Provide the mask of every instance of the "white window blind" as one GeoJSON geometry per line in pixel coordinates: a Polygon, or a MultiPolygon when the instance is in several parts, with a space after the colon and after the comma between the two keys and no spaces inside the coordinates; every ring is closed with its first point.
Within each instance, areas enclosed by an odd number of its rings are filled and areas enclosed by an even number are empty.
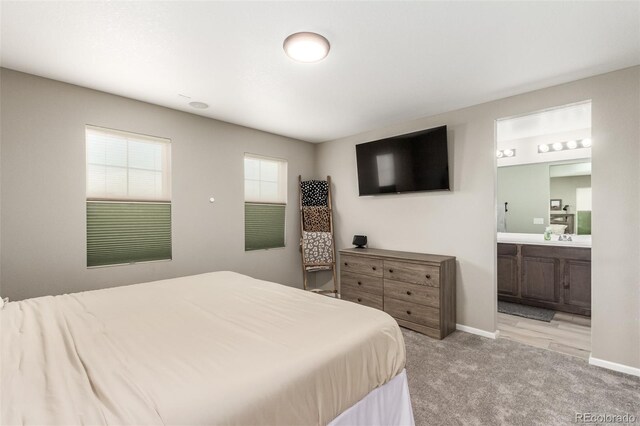
{"type": "Polygon", "coordinates": [[[283,204],[287,204],[287,162],[284,160],[276,159],[249,154],[245,154],[244,164],[245,180],[245,202],[260,203],[283,204]]]}
{"type": "Polygon", "coordinates": [[[86,131],[86,149],[87,169],[86,184],[88,200],[170,201],[171,197],[170,164],[170,141],[166,139],[87,126],[86,131]]]}
{"type": "Polygon", "coordinates": [[[171,234],[170,140],[125,132],[87,126],[86,131],[86,194],[87,266],[92,267],[171,259],[172,255],[171,234]]]}
{"type": "Polygon", "coordinates": [[[244,162],[245,182],[245,250],[248,251],[281,247],[285,247],[285,214],[287,198],[287,162],[282,160],[245,154],[244,162]]]}

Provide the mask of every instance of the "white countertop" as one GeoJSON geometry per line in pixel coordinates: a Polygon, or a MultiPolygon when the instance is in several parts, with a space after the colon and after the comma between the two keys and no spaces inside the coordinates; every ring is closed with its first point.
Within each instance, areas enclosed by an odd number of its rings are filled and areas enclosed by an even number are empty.
{"type": "Polygon", "coordinates": [[[560,246],[573,247],[584,247],[591,248],[592,242],[591,235],[571,235],[572,241],[558,241],[558,235],[552,235],[550,241],[544,240],[543,234],[510,233],[497,232],[497,242],[500,243],[523,244],[560,246]]]}

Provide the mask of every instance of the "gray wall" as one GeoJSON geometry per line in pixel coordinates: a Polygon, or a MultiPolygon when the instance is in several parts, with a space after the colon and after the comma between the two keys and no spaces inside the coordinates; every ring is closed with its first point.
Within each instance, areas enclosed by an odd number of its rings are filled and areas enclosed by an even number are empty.
{"type": "Polygon", "coordinates": [[[505,216],[506,226],[506,232],[515,233],[532,233],[543,234],[549,223],[549,201],[550,197],[549,170],[549,163],[534,164],[503,167],[497,168],[497,206],[499,214],[504,208],[504,203],[508,201],[508,211],[505,216]],[[544,224],[533,224],[533,218],[540,218],[544,219],[544,224]]]}
{"type": "Polygon", "coordinates": [[[420,119],[321,144],[317,148],[318,176],[330,174],[336,185],[335,199],[337,244],[339,248],[350,247],[353,233],[368,234],[371,247],[445,254],[457,256],[457,323],[492,332],[496,329],[496,167],[494,129],[496,119],[592,99],[592,128],[593,248],[592,357],[640,368],[640,222],[637,217],[640,206],[640,126],[640,66],[627,69],[439,115],[420,119]],[[449,126],[453,191],[370,197],[358,197],[354,144],[444,124],[449,126]],[[625,232],[620,232],[620,223],[629,224],[625,232]],[[625,205],[623,209],[610,209],[617,205],[625,205]]]}
{"type": "Polygon", "coordinates": [[[299,218],[297,203],[297,174],[310,177],[314,175],[314,146],[307,143],[39,77],[3,69],[0,76],[1,82],[2,156],[1,160],[2,204],[1,229],[1,294],[15,300],[29,297],[87,290],[218,270],[231,270],[301,288],[300,254],[298,250],[299,218]],[[88,124],[170,138],[172,142],[173,224],[173,261],[90,269],[86,269],[85,204],[85,144],[84,129],[88,124]],[[287,209],[286,248],[244,253],[243,166],[244,151],[288,159],[289,203],[287,209]],[[214,204],[208,203],[211,196],[217,198],[214,204]]]}
{"type": "Polygon", "coordinates": [[[562,200],[562,205],[569,205],[569,213],[576,214],[576,188],[587,188],[591,187],[591,176],[567,176],[565,177],[555,177],[550,179],[550,184],[551,198],[562,200]]]}

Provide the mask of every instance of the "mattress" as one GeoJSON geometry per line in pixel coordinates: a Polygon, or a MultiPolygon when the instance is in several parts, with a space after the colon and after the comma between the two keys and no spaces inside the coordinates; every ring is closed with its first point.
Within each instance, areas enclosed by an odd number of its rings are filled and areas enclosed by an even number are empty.
{"type": "Polygon", "coordinates": [[[403,370],[405,363],[404,342],[397,323],[384,312],[225,271],[102,290],[7,303],[1,311],[1,421],[3,425],[26,424],[326,424],[377,388],[388,382],[403,370]]]}

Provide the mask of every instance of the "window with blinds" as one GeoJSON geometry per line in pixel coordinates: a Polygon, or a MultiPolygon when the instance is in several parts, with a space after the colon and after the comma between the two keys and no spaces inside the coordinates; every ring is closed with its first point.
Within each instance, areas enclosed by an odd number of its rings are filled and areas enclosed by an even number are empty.
{"type": "Polygon", "coordinates": [[[287,162],[283,160],[258,156],[250,154],[245,154],[244,163],[245,189],[245,251],[285,247],[285,212],[287,200],[287,162]]]}
{"type": "Polygon", "coordinates": [[[171,211],[170,140],[108,129],[86,126],[86,156],[87,266],[91,267],[171,259],[171,211]]]}

